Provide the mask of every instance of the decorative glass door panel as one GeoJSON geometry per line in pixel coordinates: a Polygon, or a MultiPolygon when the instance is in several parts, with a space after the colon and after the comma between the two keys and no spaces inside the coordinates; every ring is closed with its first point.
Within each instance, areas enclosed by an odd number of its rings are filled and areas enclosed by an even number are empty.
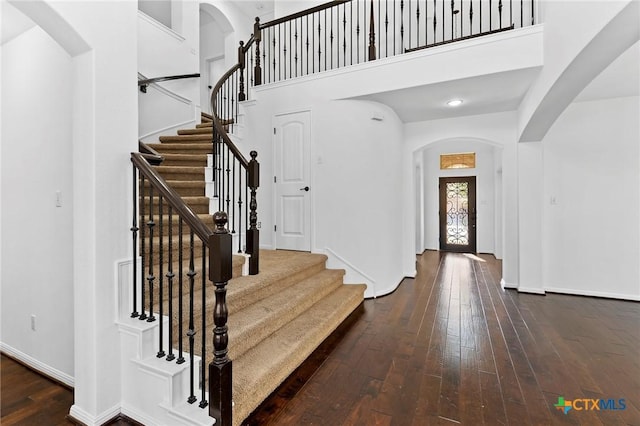
{"type": "Polygon", "coordinates": [[[440,178],[440,249],[447,251],[476,252],[476,223],[475,194],[475,177],[457,177],[455,178],[440,178]]]}

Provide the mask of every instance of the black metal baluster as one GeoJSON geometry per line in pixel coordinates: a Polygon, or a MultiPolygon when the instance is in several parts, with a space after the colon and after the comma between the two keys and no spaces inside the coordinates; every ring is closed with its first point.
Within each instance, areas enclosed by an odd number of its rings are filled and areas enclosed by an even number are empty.
{"type": "Polygon", "coordinates": [[[322,71],[321,70],[321,46],[322,42],[321,35],[321,17],[319,16],[320,12],[318,14],[318,64],[318,72],[322,71]]]}
{"type": "Polygon", "coordinates": [[[530,0],[531,8],[531,25],[533,25],[535,24],[534,7],[534,0],[530,0]]]}
{"type": "Polygon", "coordinates": [[[315,73],[315,14],[312,14],[312,26],[310,30],[312,37],[312,48],[311,52],[312,60],[312,73],[315,73]]]}
{"type": "Polygon", "coordinates": [[[470,23],[469,28],[470,26],[470,35],[473,35],[473,0],[471,0],[470,3],[469,19],[470,23]]]}
{"type": "Polygon", "coordinates": [[[405,51],[404,44],[404,0],[401,0],[400,5],[400,14],[401,18],[400,31],[400,51],[401,55],[405,51]]]}
{"type": "Polygon", "coordinates": [[[173,310],[173,280],[175,276],[173,269],[173,209],[169,204],[168,219],[170,230],[168,237],[168,251],[169,255],[168,264],[168,271],[166,275],[168,282],[168,307],[169,311],[168,314],[169,318],[168,337],[168,353],[166,359],[167,361],[171,361],[175,359],[175,356],[173,352],[173,329],[174,325],[173,310]]]}
{"type": "MultiPolygon", "coordinates": [[[[249,184],[250,180],[249,171],[247,168],[245,171],[245,217],[245,221],[247,229],[248,231],[249,225],[249,209],[250,205],[249,188],[249,184]]],[[[251,151],[250,155],[251,154],[252,154],[256,151],[251,151]]],[[[241,252],[239,249],[239,253],[241,252]]]]}
{"type": "Polygon", "coordinates": [[[179,237],[178,246],[178,276],[179,278],[178,283],[179,287],[178,300],[178,355],[177,364],[181,364],[185,362],[183,354],[183,294],[184,290],[183,285],[183,233],[183,221],[181,217],[178,217],[178,233],[179,237]]]}
{"type": "Polygon", "coordinates": [[[155,223],[153,219],[153,199],[154,195],[153,186],[150,185],[149,198],[149,203],[150,203],[147,227],[149,231],[149,251],[148,274],[147,278],[149,295],[149,317],[147,318],[147,322],[151,322],[155,321],[155,316],[153,312],[153,287],[155,278],[153,268],[153,239],[155,223]]]}
{"type": "Polygon", "coordinates": [[[164,256],[163,213],[163,206],[164,200],[161,194],[159,195],[158,206],[158,213],[159,219],[158,223],[159,245],[159,287],[158,285],[159,295],[158,299],[159,307],[159,337],[158,335],[159,343],[159,349],[156,357],[161,358],[167,355],[163,349],[164,326],[163,313],[163,302],[164,266],[163,264],[164,260],[164,256]]]}
{"type": "Polygon", "coordinates": [[[436,0],[433,0],[433,41],[435,44],[437,36],[436,29],[436,28],[438,25],[438,20],[436,17],[436,16],[438,13],[436,4],[436,0]]]}
{"type": "Polygon", "coordinates": [[[425,32],[425,46],[429,45],[428,44],[428,31],[429,27],[428,16],[428,1],[430,0],[424,0],[425,4],[424,5],[424,12],[425,32]]]}
{"type": "Polygon", "coordinates": [[[385,57],[389,57],[388,46],[388,30],[389,25],[388,8],[388,0],[385,0],[385,57]]]}
{"type": "Polygon", "coordinates": [[[502,4],[502,0],[499,0],[498,6],[499,16],[499,28],[502,28],[502,10],[503,6],[502,4]]]}
{"type": "MultiPolygon", "coordinates": [[[[231,213],[231,219],[232,229],[231,234],[235,234],[235,199],[236,199],[235,194],[236,189],[235,185],[236,184],[232,184],[232,195],[231,197],[234,202],[231,205],[232,210],[231,213]]],[[[236,181],[236,165],[237,161],[235,157],[234,158],[232,162],[232,165],[233,183],[237,182],[236,181]]]]}
{"type": "Polygon", "coordinates": [[[356,63],[360,63],[359,48],[360,42],[359,44],[360,28],[360,13],[359,15],[360,7],[360,0],[356,0],[357,10],[356,15],[357,19],[356,36],[356,44],[357,48],[356,63]]]}
{"type": "Polygon", "coordinates": [[[408,20],[407,18],[408,24],[408,46],[409,50],[412,46],[411,41],[412,30],[411,32],[411,24],[412,20],[411,11],[411,0],[407,0],[408,6],[408,20]]]}
{"type": "MultiPolygon", "coordinates": [[[[292,73],[292,61],[293,63],[291,56],[293,52],[294,49],[292,45],[292,34],[291,21],[289,21],[289,46],[290,50],[289,55],[289,78],[291,78],[293,74],[292,73]]],[[[286,78],[286,70],[285,72],[285,80],[286,78]]],[[[286,28],[285,26],[285,30],[286,32],[286,28]]]]}
{"type": "Polygon", "coordinates": [[[305,43],[306,49],[306,73],[308,76],[309,72],[309,48],[310,44],[309,39],[309,33],[313,33],[312,29],[310,32],[309,27],[309,15],[307,15],[306,18],[306,32],[305,30],[306,36],[306,45],[305,43]]]}
{"type": "Polygon", "coordinates": [[[230,171],[231,173],[230,165],[230,161],[231,153],[228,147],[227,148],[227,152],[226,175],[226,185],[227,183],[226,190],[226,212],[230,211],[230,201],[231,203],[230,194],[230,171]]]}
{"type": "Polygon", "coordinates": [[[298,75],[298,21],[296,18],[295,23],[294,46],[295,51],[294,52],[295,67],[294,65],[295,72],[295,77],[299,76],[298,75]]]}
{"type": "Polygon", "coordinates": [[[137,207],[139,202],[138,195],[138,187],[140,183],[135,165],[132,165],[132,173],[133,186],[132,190],[133,202],[132,209],[133,207],[133,215],[132,226],[130,230],[132,233],[132,270],[133,274],[132,287],[132,311],[130,317],[135,318],[139,316],[137,309],[137,284],[138,280],[137,261],[137,240],[139,228],[138,227],[138,216],[137,207]]]}
{"type": "Polygon", "coordinates": [[[445,1],[442,1],[442,41],[446,40],[445,39],[445,1]]]}
{"type": "Polygon", "coordinates": [[[328,52],[327,45],[327,27],[328,29],[327,20],[327,11],[328,10],[324,9],[324,69],[326,72],[327,68],[327,56],[328,52]]]}
{"type": "Polygon", "coordinates": [[[329,38],[331,40],[330,44],[331,48],[331,68],[329,69],[333,69],[333,8],[329,9],[331,12],[331,32],[329,38]]]}
{"type": "Polygon", "coordinates": [[[420,17],[420,10],[419,1],[417,1],[416,10],[416,47],[420,47],[420,33],[419,29],[420,23],[419,19],[420,17]]]}
{"type": "Polygon", "coordinates": [[[279,33],[279,26],[277,27],[272,27],[273,29],[273,77],[272,81],[276,81],[276,55],[278,58],[278,62],[279,60],[279,52],[276,51],[276,30],[277,28],[279,33]]]}
{"type": "Polygon", "coordinates": [[[395,1],[392,2],[393,8],[393,51],[394,57],[396,54],[396,33],[397,13],[397,9],[395,6],[395,1]]]}
{"type": "Polygon", "coordinates": [[[462,37],[464,36],[463,27],[463,21],[464,11],[463,13],[464,7],[464,0],[460,0],[460,10],[459,8],[460,16],[460,37],[462,37]]]}
{"type": "Polygon", "coordinates": [[[346,50],[347,46],[346,39],[347,35],[346,28],[347,19],[346,21],[346,4],[347,3],[343,4],[343,66],[347,66],[346,55],[346,50]]]}
{"type": "Polygon", "coordinates": [[[146,225],[144,224],[145,212],[145,179],[144,175],[140,174],[141,182],[140,218],[140,240],[141,250],[140,249],[141,260],[141,312],[138,318],[140,320],[144,320],[148,318],[145,312],[146,290],[144,275],[146,264],[146,225]]]}
{"type": "Polygon", "coordinates": [[[239,170],[238,189],[239,196],[238,201],[238,242],[239,240],[238,247],[238,253],[241,253],[242,227],[241,222],[242,224],[242,203],[243,205],[242,196],[242,170],[239,170]]]}
{"type": "Polygon", "coordinates": [[[374,7],[373,0],[370,0],[370,18],[369,41],[369,61],[377,59],[376,58],[375,34],[375,26],[374,7]]]}
{"type": "Polygon", "coordinates": [[[202,246],[202,265],[201,274],[202,296],[201,303],[202,307],[201,326],[201,347],[202,345],[201,354],[201,400],[199,404],[199,408],[205,408],[208,404],[206,397],[206,352],[206,290],[207,284],[206,263],[207,259],[206,252],[206,246],[204,242],[201,242],[202,246]]]}
{"type": "Polygon", "coordinates": [[[189,278],[189,329],[187,333],[189,340],[190,370],[190,395],[187,400],[190,404],[194,403],[197,399],[195,396],[194,375],[195,371],[194,346],[194,341],[196,332],[194,326],[194,289],[196,273],[194,267],[194,233],[192,229],[190,229],[189,254],[189,270],[187,274],[189,278]]]}
{"type": "Polygon", "coordinates": [[[353,65],[353,57],[354,53],[353,46],[353,33],[354,29],[353,24],[353,3],[351,2],[349,3],[350,13],[350,24],[349,28],[350,48],[350,64],[353,65]]]}
{"type": "Polygon", "coordinates": [[[454,27],[455,17],[454,8],[455,8],[454,4],[454,0],[451,0],[451,40],[453,40],[455,39],[454,32],[454,27]]]}
{"type": "Polygon", "coordinates": [[[482,0],[479,0],[479,33],[482,33],[482,12],[483,8],[482,7],[482,0]]]}

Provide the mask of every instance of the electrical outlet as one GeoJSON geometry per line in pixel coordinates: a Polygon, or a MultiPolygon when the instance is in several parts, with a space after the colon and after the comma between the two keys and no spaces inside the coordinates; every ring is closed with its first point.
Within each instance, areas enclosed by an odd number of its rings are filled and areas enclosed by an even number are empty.
{"type": "Polygon", "coordinates": [[[31,329],[32,331],[36,331],[36,315],[31,315],[31,329]]]}

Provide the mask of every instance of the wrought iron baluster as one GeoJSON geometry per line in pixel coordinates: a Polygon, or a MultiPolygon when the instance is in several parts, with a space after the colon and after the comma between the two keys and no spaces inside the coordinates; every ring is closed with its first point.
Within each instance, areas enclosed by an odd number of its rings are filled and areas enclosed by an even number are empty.
{"type": "Polygon", "coordinates": [[[185,359],[183,355],[183,323],[183,292],[184,294],[183,279],[184,276],[183,271],[183,221],[181,217],[178,217],[178,234],[179,238],[178,245],[178,275],[179,279],[178,282],[179,286],[178,301],[178,355],[177,364],[181,364],[185,362],[185,359]]]}
{"type": "Polygon", "coordinates": [[[139,316],[137,309],[137,294],[138,272],[137,267],[138,263],[137,254],[137,241],[139,228],[138,227],[138,214],[137,209],[139,201],[138,194],[138,189],[140,182],[135,165],[132,165],[133,188],[132,186],[133,201],[132,205],[133,211],[132,227],[129,229],[132,233],[132,270],[133,274],[132,287],[132,311],[130,317],[135,318],[139,316]]]}
{"type": "Polygon", "coordinates": [[[153,204],[154,193],[153,186],[150,184],[149,199],[149,212],[147,226],[149,233],[149,251],[148,274],[147,279],[148,283],[149,301],[149,315],[146,322],[151,322],[155,321],[155,316],[153,312],[153,290],[155,278],[153,268],[153,240],[155,223],[153,219],[153,204]]]}
{"type": "Polygon", "coordinates": [[[434,0],[434,5],[433,12],[434,10],[433,21],[433,42],[436,43],[437,35],[437,29],[436,31],[437,25],[437,9],[436,0],[434,0]]]}
{"type": "Polygon", "coordinates": [[[470,31],[470,35],[473,35],[473,0],[471,0],[470,3],[469,17],[470,25],[469,23],[470,31]]]}
{"type": "Polygon", "coordinates": [[[175,356],[173,352],[173,329],[174,325],[173,310],[173,287],[174,283],[173,280],[175,276],[173,269],[173,210],[171,206],[169,206],[168,219],[169,226],[171,231],[168,234],[168,251],[169,255],[168,264],[168,271],[166,275],[168,282],[168,307],[169,311],[168,314],[169,318],[168,337],[168,353],[166,359],[167,361],[171,361],[175,359],[175,356]]]}
{"type": "Polygon", "coordinates": [[[374,7],[373,0],[370,0],[370,20],[369,25],[370,23],[369,36],[369,61],[377,59],[376,58],[375,33],[375,26],[374,7]]]}
{"type": "Polygon", "coordinates": [[[489,31],[493,30],[492,29],[492,0],[489,0],[489,31]]]}
{"type": "Polygon", "coordinates": [[[159,246],[159,284],[158,288],[159,292],[158,302],[159,306],[159,337],[158,335],[159,343],[159,349],[156,357],[161,358],[167,355],[163,349],[164,326],[163,313],[163,302],[164,266],[163,264],[164,260],[164,251],[163,220],[163,205],[164,201],[162,195],[159,195],[158,206],[158,214],[159,218],[158,222],[159,246]]]}
{"type": "Polygon", "coordinates": [[[333,61],[334,55],[333,44],[334,40],[333,27],[333,8],[330,8],[330,37],[330,69],[333,69],[333,61]]]}
{"type": "Polygon", "coordinates": [[[295,77],[299,76],[298,75],[298,21],[296,18],[295,23],[294,46],[294,55],[295,65],[294,67],[295,71],[295,77]]]}
{"type": "MultiPolygon", "coordinates": [[[[235,195],[236,187],[234,184],[232,184],[232,192],[231,197],[234,202],[232,203],[231,204],[231,220],[232,228],[231,233],[234,234],[236,233],[235,228],[235,223],[236,217],[235,210],[236,206],[235,201],[236,197],[235,195]]],[[[232,162],[232,167],[233,183],[237,181],[236,176],[236,163],[238,163],[238,160],[234,158],[232,162]]]]}
{"type": "Polygon", "coordinates": [[[502,28],[502,9],[503,7],[502,0],[499,0],[498,6],[499,18],[499,28],[502,28]]]}
{"type": "Polygon", "coordinates": [[[381,0],[377,0],[378,8],[378,23],[377,27],[378,31],[378,44],[377,42],[378,47],[377,58],[381,57],[381,31],[382,27],[381,24],[381,0]]]}
{"type": "Polygon", "coordinates": [[[145,185],[146,179],[141,173],[141,182],[140,219],[141,223],[140,224],[141,266],[141,312],[138,318],[140,320],[146,320],[147,316],[145,312],[146,292],[145,278],[144,275],[146,264],[146,224],[144,223],[145,213],[145,185]]]}
{"type": "Polygon", "coordinates": [[[306,73],[308,76],[309,72],[309,48],[310,44],[309,39],[309,32],[313,33],[312,29],[310,32],[309,27],[309,15],[307,15],[306,18],[306,32],[305,30],[306,36],[306,41],[305,45],[306,49],[306,73]]]}
{"type": "Polygon", "coordinates": [[[208,404],[206,397],[206,388],[205,384],[206,380],[206,332],[205,334],[206,326],[206,289],[207,285],[206,262],[207,258],[206,253],[206,246],[204,242],[201,242],[202,248],[202,258],[201,281],[202,288],[201,297],[202,295],[201,304],[202,309],[201,320],[201,376],[201,400],[199,404],[199,408],[205,408],[208,404]]]}
{"type": "Polygon", "coordinates": [[[389,43],[388,38],[389,20],[388,11],[388,0],[385,0],[385,57],[389,57],[388,47],[389,43]]]}
{"type": "Polygon", "coordinates": [[[404,53],[405,50],[404,45],[404,0],[400,0],[400,15],[401,19],[400,30],[400,53],[404,53]]]}
{"type": "Polygon", "coordinates": [[[343,66],[347,66],[346,55],[346,51],[347,45],[346,40],[347,36],[346,27],[347,22],[346,17],[346,4],[343,4],[343,66]]]}
{"type": "Polygon", "coordinates": [[[454,4],[454,0],[451,0],[451,40],[454,40],[454,29],[455,15],[454,8],[455,8],[454,4]]]}
{"type": "Polygon", "coordinates": [[[530,0],[531,10],[531,25],[534,25],[535,23],[534,6],[534,0],[530,0]]]}
{"type": "Polygon", "coordinates": [[[411,5],[412,1],[411,0],[407,0],[408,6],[408,20],[407,18],[408,26],[408,48],[412,48],[411,39],[412,32],[411,29],[412,16],[411,11],[411,5]]]}
{"type": "Polygon", "coordinates": [[[230,174],[231,170],[230,165],[230,161],[231,153],[229,148],[227,146],[227,157],[226,170],[225,168],[226,174],[226,201],[226,207],[225,211],[230,211],[230,205],[231,201],[230,196],[230,184],[231,186],[230,178],[230,174]]]}
{"type": "Polygon", "coordinates": [[[189,252],[189,270],[187,274],[189,278],[189,329],[187,333],[189,338],[190,372],[190,395],[187,401],[191,404],[197,400],[195,393],[194,375],[195,373],[194,342],[196,332],[194,326],[194,289],[196,273],[194,267],[194,233],[192,229],[190,229],[189,252]]]}
{"type": "Polygon", "coordinates": [[[419,0],[416,4],[416,46],[420,46],[420,19],[419,21],[420,15],[420,9],[419,0]]]}
{"type": "Polygon", "coordinates": [[[360,45],[359,41],[360,31],[360,0],[356,0],[357,11],[356,12],[357,21],[356,32],[356,46],[357,48],[356,63],[360,63],[359,47],[360,45]]]}
{"type": "MultiPolygon", "coordinates": [[[[241,253],[241,247],[242,241],[241,243],[242,237],[241,239],[242,231],[242,207],[243,203],[242,192],[242,179],[239,175],[238,184],[238,192],[239,196],[238,201],[238,237],[239,235],[238,242],[239,240],[238,247],[238,253],[241,253]]],[[[238,174],[242,175],[242,170],[240,170],[238,174]]]]}

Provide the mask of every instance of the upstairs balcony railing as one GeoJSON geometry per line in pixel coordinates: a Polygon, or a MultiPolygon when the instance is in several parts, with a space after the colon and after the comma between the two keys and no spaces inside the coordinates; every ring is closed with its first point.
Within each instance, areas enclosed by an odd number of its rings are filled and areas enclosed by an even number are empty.
{"type": "Polygon", "coordinates": [[[336,0],[331,2],[264,23],[257,18],[252,37],[244,47],[248,51],[247,60],[253,71],[249,79],[252,86],[275,82],[379,59],[466,39],[527,26],[535,24],[535,0],[336,0]]]}

